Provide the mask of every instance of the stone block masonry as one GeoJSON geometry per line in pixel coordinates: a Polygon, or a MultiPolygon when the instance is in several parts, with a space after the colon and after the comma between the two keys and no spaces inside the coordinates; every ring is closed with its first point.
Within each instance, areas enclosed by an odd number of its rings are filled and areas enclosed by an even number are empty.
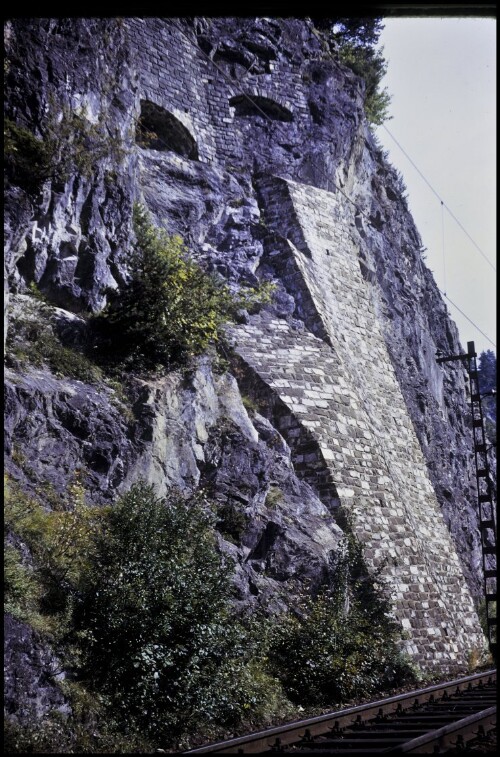
{"type": "Polygon", "coordinates": [[[368,564],[382,576],[392,597],[394,612],[408,636],[407,650],[425,670],[452,668],[466,663],[468,651],[485,643],[454,545],[442,516],[409,414],[391,363],[377,315],[372,285],[361,273],[358,251],[352,240],[353,208],[339,195],[271,176],[261,181],[259,191],[267,223],[277,241],[268,245],[266,264],[270,264],[297,304],[294,316],[303,319],[305,330],[264,313],[250,318],[249,322],[234,328],[237,350],[249,367],[264,380],[286,406],[297,423],[277,423],[294,452],[297,470],[308,468],[307,478],[325,498],[324,480],[334,487],[328,503],[337,502],[351,514],[355,533],[363,544],[368,564]],[[297,424],[303,427],[318,447],[310,453],[314,458],[309,468],[307,455],[297,447],[297,424]],[[291,240],[301,240],[300,250],[291,240]]]}
{"type": "MultiPolygon", "coordinates": [[[[219,67],[200,49],[194,32],[179,19],[145,18],[130,17],[125,20],[129,44],[138,78],[140,97],[151,101],[174,115],[189,131],[196,141],[200,162],[241,165],[242,145],[246,140],[241,131],[241,120],[244,125],[247,119],[235,119],[235,108],[229,104],[233,97],[266,98],[291,112],[295,125],[310,126],[311,118],[300,74],[300,64],[280,61],[272,74],[258,75],[247,73],[242,81],[236,79],[232,83],[219,67]]],[[[287,125],[280,123],[276,134],[287,133],[287,125]]]]}

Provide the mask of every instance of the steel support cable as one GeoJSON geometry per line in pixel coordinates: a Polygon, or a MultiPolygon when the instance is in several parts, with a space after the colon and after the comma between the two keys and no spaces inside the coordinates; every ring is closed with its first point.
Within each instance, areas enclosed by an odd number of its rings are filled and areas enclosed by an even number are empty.
{"type": "Polygon", "coordinates": [[[446,296],[446,270],[445,247],[445,240],[444,217],[444,204],[441,200],[441,220],[442,242],[442,251],[443,273],[443,288],[446,296]]]}
{"type": "Polygon", "coordinates": [[[422,172],[410,157],[403,147],[386,126],[385,123],[381,125],[397,145],[430,189],[457,224],[465,234],[488,264],[496,272],[496,266],[492,263],[455,215],[442,199],[438,193],[430,183],[422,172]]]}
{"type": "Polygon", "coordinates": [[[442,295],[456,308],[467,321],[473,325],[492,346],[496,348],[496,344],[463,312],[449,297],[446,293],[439,290],[442,295]]]}
{"type": "MultiPolygon", "coordinates": [[[[362,208],[343,191],[344,190],[332,180],[331,182],[337,191],[339,191],[356,209],[367,221],[373,228],[376,228],[369,217],[362,208]]],[[[496,344],[447,296],[447,294],[438,289],[438,290],[467,320],[472,325],[486,338],[488,342],[496,348],[496,344]]],[[[196,47],[205,57],[229,83],[233,88],[235,83],[217,63],[201,48],[196,47]]],[[[261,113],[264,118],[276,127],[276,123],[245,91],[240,94],[257,110],[261,113]]],[[[183,29],[178,26],[172,19],[169,19],[172,25],[191,45],[196,44],[188,36],[183,29]]],[[[454,218],[459,225],[463,228],[459,222],[422,174],[421,175],[443,205],[454,218]]],[[[389,244],[393,244],[382,231],[375,229],[389,244]]],[[[319,167],[313,159],[312,162],[315,168],[319,167]]],[[[400,148],[405,152],[394,137],[393,138],[400,148]]],[[[333,57],[329,55],[332,61],[335,62],[333,57]]],[[[490,265],[492,265],[489,260],[485,258],[490,265]]],[[[410,161],[414,165],[409,156],[407,156],[410,161]]],[[[469,236],[465,229],[462,230],[469,236]]],[[[484,257],[484,253],[479,250],[484,257]]],[[[415,167],[420,173],[419,168],[415,167]]]]}

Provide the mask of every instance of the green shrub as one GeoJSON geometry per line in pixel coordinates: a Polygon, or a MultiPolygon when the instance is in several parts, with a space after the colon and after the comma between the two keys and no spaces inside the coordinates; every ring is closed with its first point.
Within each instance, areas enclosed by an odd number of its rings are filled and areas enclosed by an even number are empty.
{"type": "Polygon", "coordinates": [[[78,349],[64,346],[48,324],[42,320],[42,313],[37,314],[35,310],[29,309],[24,317],[17,317],[12,319],[7,338],[7,360],[12,362],[13,358],[23,365],[28,364],[38,367],[45,365],[57,376],[72,378],[87,383],[97,383],[103,379],[102,370],[86,355],[78,349]]]}
{"type": "Polygon", "coordinates": [[[26,128],[17,124],[6,117],[4,121],[4,159],[7,175],[13,183],[23,187],[30,192],[35,191],[42,183],[53,175],[54,165],[54,148],[51,142],[38,138],[26,128]]]}
{"type": "Polygon", "coordinates": [[[41,127],[42,136],[38,137],[31,131],[8,118],[4,119],[4,158],[7,176],[13,183],[22,187],[31,193],[36,192],[47,179],[66,181],[70,174],[76,172],[88,178],[95,171],[96,163],[103,158],[110,158],[116,163],[121,161],[125,154],[118,131],[112,136],[109,132],[109,126],[102,116],[96,124],[90,121],[83,110],[74,110],[67,105],[60,105],[53,98],[50,102],[49,113],[41,127]]]}
{"type": "Polygon", "coordinates": [[[68,685],[61,685],[69,699],[73,714],[67,717],[56,710],[51,711],[42,719],[31,718],[31,722],[18,723],[5,717],[4,724],[4,751],[8,754],[51,753],[55,754],[74,753],[90,754],[95,753],[140,753],[145,754],[154,752],[156,748],[139,733],[130,727],[125,731],[107,714],[103,705],[94,695],[78,699],[75,693],[75,684],[68,692],[68,685]],[[81,711],[81,700],[84,700],[85,710],[81,711]]]}
{"type": "Polygon", "coordinates": [[[234,503],[230,502],[226,502],[217,509],[217,527],[224,537],[235,544],[240,543],[242,535],[248,524],[248,519],[246,515],[240,511],[234,503]]]}
{"type": "Polygon", "coordinates": [[[251,313],[257,312],[264,305],[271,303],[277,286],[273,282],[267,281],[263,281],[256,287],[250,287],[241,290],[235,298],[234,304],[236,309],[244,309],[251,313]]]}
{"type": "Polygon", "coordinates": [[[51,110],[45,126],[47,138],[54,145],[56,178],[66,180],[71,173],[76,172],[87,178],[94,172],[98,161],[107,158],[112,160],[115,165],[123,160],[126,151],[123,147],[121,138],[117,127],[112,134],[109,123],[101,111],[96,123],[89,120],[84,108],[74,110],[68,105],[59,106],[54,100],[51,104],[51,110]]]}
{"type": "Polygon", "coordinates": [[[246,410],[251,414],[258,412],[259,408],[258,404],[254,399],[247,395],[243,394],[242,397],[242,403],[246,410]]]}
{"type": "Polygon", "coordinates": [[[228,316],[232,303],[228,289],[219,284],[187,256],[181,237],[168,237],[165,232],[155,229],[143,209],[135,207],[134,224],[136,243],[132,259],[132,278],[117,294],[110,294],[110,302],[104,311],[93,319],[93,326],[100,345],[99,355],[106,356],[106,362],[122,362],[125,366],[148,369],[177,362],[188,355],[200,353],[206,349],[211,340],[216,340],[221,326],[228,316]]]}
{"type": "Polygon", "coordinates": [[[43,591],[41,585],[33,571],[23,563],[22,555],[18,548],[8,542],[4,542],[4,610],[11,613],[16,618],[23,619],[37,612],[40,599],[43,591]]]}
{"type": "Polygon", "coordinates": [[[83,490],[77,479],[71,484],[65,497],[60,497],[52,502],[67,509],[48,511],[38,502],[26,495],[18,484],[6,477],[4,487],[4,517],[6,536],[14,535],[24,547],[24,556],[18,548],[6,541],[4,562],[5,584],[5,601],[8,608],[16,617],[27,622],[42,633],[59,636],[66,630],[71,602],[81,573],[91,558],[91,534],[105,513],[103,508],[98,509],[87,506],[83,500],[83,490]]]}
{"type": "Polygon", "coordinates": [[[156,497],[152,487],[140,482],[127,493],[110,512],[104,528],[96,537],[95,557],[82,583],[81,598],[75,610],[75,626],[83,653],[82,677],[96,690],[107,696],[119,719],[138,724],[146,736],[171,744],[183,734],[206,728],[234,726],[263,699],[248,668],[249,652],[244,628],[231,617],[229,567],[215,549],[212,515],[207,515],[202,499],[186,501],[179,495],[172,494],[167,500],[156,497]]]}
{"type": "Polygon", "coordinates": [[[284,497],[283,491],[277,486],[271,485],[267,494],[265,502],[266,507],[273,509],[274,508],[283,501],[284,497]]]}
{"type": "Polygon", "coordinates": [[[242,307],[254,308],[260,303],[268,302],[272,294],[272,286],[266,283],[261,290],[250,289],[238,297],[233,297],[226,285],[204,271],[188,254],[180,237],[167,235],[165,231],[154,227],[147,212],[137,205],[134,210],[134,227],[136,242],[131,261],[131,280],[118,292],[110,292],[109,304],[92,322],[98,345],[98,353],[105,364],[119,363],[125,367],[142,370],[153,370],[160,366],[175,365],[203,352],[220,338],[223,326],[242,307]]]}
{"type": "Polygon", "coordinates": [[[7,736],[13,751],[23,751],[31,744],[35,751],[120,751],[130,751],[153,740],[171,744],[203,734],[205,738],[222,736],[223,729],[263,723],[270,717],[291,711],[279,683],[264,668],[258,630],[250,624],[234,620],[231,603],[230,567],[215,549],[215,517],[200,497],[187,501],[175,493],[166,500],[156,498],[152,488],[140,482],[112,508],[90,508],[83,503],[83,493],[77,480],[60,499],[60,510],[48,511],[24,493],[18,484],[8,480],[5,495],[5,519],[7,539],[18,541],[19,548],[7,540],[5,552],[5,604],[7,610],[55,644],[66,670],[72,670],[70,681],[63,687],[72,704],[73,714],[68,722],[61,723],[57,712],[26,727],[9,726],[7,736]]]}
{"type": "Polygon", "coordinates": [[[298,607],[284,616],[274,628],[268,653],[270,670],[282,683],[286,694],[294,702],[307,705],[332,706],[369,695],[413,679],[416,672],[405,656],[400,654],[397,647],[398,627],[388,616],[389,604],[367,573],[359,544],[350,535],[346,543],[347,549],[343,559],[339,560],[327,584],[314,596],[305,596],[298,607]]]}
{"type": "Polygon", "coordinates": [[[365,100],[364,105],[367,118],[373,124],[380,125],[390,118],[388,111],[391,99],[386,87],[380,90],[380,83],[386,73],[387,67],[382,51],[347,43],[340,47],[339,53],[341,61],[365,80],[365,100]]]}
{"type": "MultiPolygon", "coordinates": [[[[227,729],[254,728],[294,713],[290,700],[304,707],[328,707],[412,680],[415,670],[397,650],[397,626],[389,617],[389,603],[367,572],[358,542],[348,534],[345,549],[325,584],[312,596],[306,596],[296,609],[276,618],[236,619],[232,599],[231,565],[217,552],[214,527],[218,517],[200,494],[188,499],[173,491],[165,499],[156,496],[152,487],[140,481],[111,508],[91,508],[84,505],[82,488],[76,478],[56,511],[47,511],[24,495],[19,486],[10,482],[6,492],[6,532],[19,540],[20,548],[8,542],[6,552],[6,595],[17,616],[59,641],[59,653],[73,672],[64,689],[72,704],[73,715],[62,725],[57,712],[29,728],[8,727],[8,738],[18,752],[33,746],[34,751],[151,751],[151,744],[187,747],[192,737],[220,738],[227,729]]],[[[242,524],[223,508],[223,516],[238,530],[242,524]]],[[[280,490],[274,486],[271,495],[279,500],[280,490]]]]}

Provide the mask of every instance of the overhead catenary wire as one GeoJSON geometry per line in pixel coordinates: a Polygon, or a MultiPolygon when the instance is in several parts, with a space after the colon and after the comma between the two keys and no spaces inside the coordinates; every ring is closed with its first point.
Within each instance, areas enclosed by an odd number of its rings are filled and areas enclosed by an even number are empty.
{"type": "MultiPolygon", "coordinates": [[[[392,138],[398,145],[429,187],[439,200],[443,208],[445,208],[464,232],[492,268],[496,269],[453,213],[444,202],[436,191],[408,155],[404,149],[383,124],[383,126],[392,138]]],[[[351,198],[347,194],[336,182],[329,178],[330,183],[345,197],[348,202],[354,206],[359,214],[373,227],[372,220],[358,204],[351,198]]],[[[438,290],[463,317],[491,344],[496,348],[496,344],[449,298],[447,294],[438,288],[438,290]]],[[[242,91],[241,94],[264,118],[276,128],[280,128],[276,123],[258,104],[248,93],[242,91]]],[[[197,48],[213,67],[214,66],[224,79],[233,87],[235,83],[207,52],[200,47],[197,48]]],[[[182,28],[176,24],[172,18],[168,19],[181,35],[192,45],[193,42],[182,28]]],[[[393,244],[381,230],[377,229],[378,232],[388,243],[393,244]]],[[[330,59],[335,62],[333,56],[329,55],[330,59]]],[[[317,166],[313,159],[312,164],[317,166]]]]}
{"type": "Polygon", "coordinates": [[[439,290],[442,295],[455,307],[468,322],[476,328],[479,333],[481,333],[484,338],[496,349],[496,345],[472,320],[460,309],[458,305],[451,300],[446,293],[439,290]]]}
{"type": "Polygon", "coordinates": [[[444,294],[446,295],[446,270],[445,247],[445,241],[444,218],[444,204],[441,200],[441,221],[442,251],[443,273],[443,284],[444,294]]]}
{"type": "Polygon", "coordinates": [[[382,126],[406,157],[430,189],[450,215],[474,246],[491,268],[496,272],[496,267],[489,259],[465,228],[453,212],[443,200],[439,194],[425,176],[399,142],[390,131],[384,123],[382,126]]]}

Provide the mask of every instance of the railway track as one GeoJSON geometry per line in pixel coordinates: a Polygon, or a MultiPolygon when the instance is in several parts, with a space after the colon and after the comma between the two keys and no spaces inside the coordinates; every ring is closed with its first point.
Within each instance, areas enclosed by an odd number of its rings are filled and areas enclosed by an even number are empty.
{"type": "Polygon", "coordinates": [[[303,757],[307,755],[349,755],[451,753],[463,750],[472,739],[476,745],[496,726],[496,669],[408,693],[277,727],[229,740],[199,747],[183,753],[187,755],[204,754],[248,754],[285,752],[303,757]]]}

